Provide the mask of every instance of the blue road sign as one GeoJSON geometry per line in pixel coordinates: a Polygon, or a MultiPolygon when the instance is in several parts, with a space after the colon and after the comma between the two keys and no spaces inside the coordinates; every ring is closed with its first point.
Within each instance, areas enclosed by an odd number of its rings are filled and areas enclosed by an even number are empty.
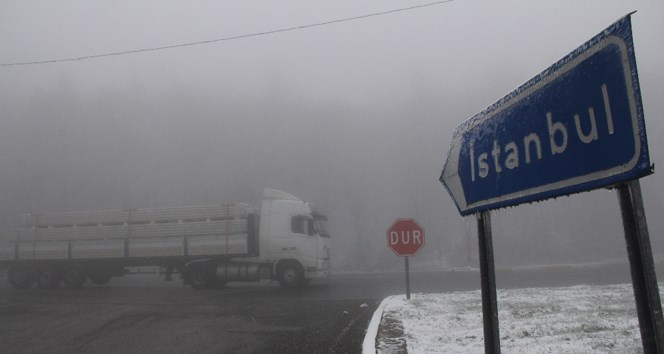
{"type": "Polygon", "coordinates": [[[440,178],[463,215],[590,190],[641,177],[652,173],[649,157],[631,30],[630,15],[627,15],[550,67],[483,111],[463,123],[456,129],[448,156],[440,178]]]}

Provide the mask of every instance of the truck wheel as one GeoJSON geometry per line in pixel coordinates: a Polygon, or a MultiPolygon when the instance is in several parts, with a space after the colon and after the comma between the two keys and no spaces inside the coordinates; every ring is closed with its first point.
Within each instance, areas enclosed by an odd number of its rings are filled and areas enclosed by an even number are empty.
{"type": "Polygon", "coordinates": [[[60,284],[61,278],[61,274],[57,271],[53,269],[47,269],[45,270],[41,270],[37,275],[36,283],[39,288],[46,289],[51,289],[55,288],[60,284]]]}
{"type": "Polygon", "coordinates": [[[220,280],[218,279],[214,279],[214,280],[210,282],[210,284],[206,287],[213,289],[221,289],[225,287],[227,283],[227,281],[220,280]]]}
{"type": "Polygon", "coordinates": [[[112,272],[108,269],[99,267],[99,268],[88,269],[88,277],[93,284],[98,285],[103,285],[107,283],[111,280],[112,276],[112,272]]]}
{"type": "Polygon", "coordinates": [[[207,264],[200,264],[193,267],[189,276],[188,282],[194,289],[199,289],[213,288],[215,281],[214,271],[213,273],[214,268],[207,264]]]}
{"type": "Polygon", "coordinates": [[[281,286],[288,288],[295,288],[304,285],[304,273],[301,266],[298,264],[292,263],[288,263],[279,267],[278,276],[278,280],[281,286]]]}
{"type": "Polygon", "coordinates": [[[9,269],[8,276],[8,281],[14,288],[19,289],[28,289],[32,287],[34,283],[35,279],[35,274],[32,269],[16,266],[9,269]]]}
{"type": "Polygon", "coordinates": [[[86,271],[80,266],[70,266],[65,269],[63,273],[62,280],[67,287],[72,288],[79,288],[83,286],[87,279],[86,271]]]}

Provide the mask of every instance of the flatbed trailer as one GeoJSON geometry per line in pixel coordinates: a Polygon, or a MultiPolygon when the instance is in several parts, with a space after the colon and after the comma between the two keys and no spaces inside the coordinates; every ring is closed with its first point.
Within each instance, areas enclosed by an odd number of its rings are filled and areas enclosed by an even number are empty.
{"type": "Polygon", "coordinates": [[[316,225],[324,218],[310,208],[309,204],[289,194],[271,189],[265,189],[261,214],[247,203],[200,206],[38,214],[23,214],[20,228],[5,241],[0,242],[0,269],[8,269],[8,280],[15,288],[28,289],[36,282],[40,288],[54,288],[62,282],[69,287],[81,287],[88,279],[96,284],[105,284],[114,276],[123,276],[126,266],[162,266],[168,275],[180,272],[187,283],[198,288],[224,284],[228,281],[254,281],[264,278],[275,278],[284,284],[282,264],[297,264],[296,284],[305,283],[306,278],[317,277],[312,268],[326,275],[329,264],[329,239],[323,230],[317,230],[316,225]],[[289,253],[271,246],[275,243],[311,243],[312,239],[316,241],[316,247],[292,247],[289,253]],[[293,229],[301,226],[306,230],[306,240],[301,237],[305,230],[293,229]],[[290,230],[278,230],[285,227],[284,221],[289,222],[290,230]]]}

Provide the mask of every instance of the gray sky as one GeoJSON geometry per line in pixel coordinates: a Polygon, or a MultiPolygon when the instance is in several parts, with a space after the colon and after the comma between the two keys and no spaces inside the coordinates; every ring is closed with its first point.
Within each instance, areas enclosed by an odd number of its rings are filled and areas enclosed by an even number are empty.
{"type": "MultiPolygon", "coordinates": [[[[338,265],[366,262],[358,266],[402,265],[385,245],[385,230],[396,217],[416,217],[427,229],[427,246],[415,263],[422,267],[463,264],[472,221],[462,219],[438,179],[454,127],[540,72],[633,9],[632,25],[652,161],[659,167],[664,146],[661,140],[664,84],[663,5],[657,1],[456,1],[446,4],[302,30],[168,50],[61,63],[0,68],[0,174],[0,224],[10,230],[19,213],[256,201],[263,187],[279,188],[311,200],[330,215],[338,265]]],[[[0,63],[68,58],[223,38],[340,19],[428,3],[407,1],[157,1],[3,1],[0,5],[0,63]]],[[[625,257],[616,193],[599,191],[495,213],[497,263],[577,261],[625,257]]],[[[664,255],[663,178],[657,173],[641,181],[655,252],[664,255]]]]}

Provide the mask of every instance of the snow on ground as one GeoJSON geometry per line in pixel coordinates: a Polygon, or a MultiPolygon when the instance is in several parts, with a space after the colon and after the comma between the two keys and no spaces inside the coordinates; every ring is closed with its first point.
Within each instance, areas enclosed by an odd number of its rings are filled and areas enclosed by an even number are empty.
{"type": "MultiPolygon", "coordinates": [[[[642,347],[631,283],[605,286],[579,286],[562,288],[498,289],[498,301],[501,350],[506,353],[641,353],[642,347]]],[[[414,294],[408,302],[403,295],[387,297],[384,301],[383,323],[389,318],[401,320],[403,328],[403,336],[408,353],[484,353],[481,291],[471,291],[440,294],[414,294]]],[[[402,339],[402,349],[395,349],[394,341],[379,336],[377,346],[379,353],[390,353],[402,351],[404,344],[402,339]]]]}

